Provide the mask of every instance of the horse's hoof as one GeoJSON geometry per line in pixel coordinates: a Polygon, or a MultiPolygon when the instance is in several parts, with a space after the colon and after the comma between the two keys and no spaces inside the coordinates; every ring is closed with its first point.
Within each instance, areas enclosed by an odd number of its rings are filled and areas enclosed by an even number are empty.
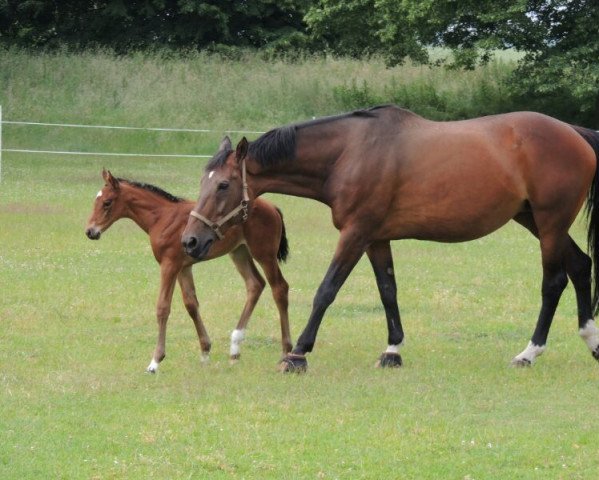
{"type": "Polygon", "coordinates": [[[379,358],[375,365],[376,368],[398,368],[402,366],[402,356],[398,353],[384,352],[379,358]]]}
{"type": "Polygon", "coordinates": [[[200,363],[203,365],[208,364],[210,360],[210,357],[208,353],[202,353],[200,360],[200,363]]]}
{"type": "Polygon", "coordinates": [[[532,365],[532,361],[527,358],[520,358],[516,357],[511,361],[510,365],[513,367],[518,368],[522,368],[531,367],[532,365]]]}
{"type": "Polygon", "coordinates": [[[308,367],[306,357],[303,355],[288,353],[279,363],[279,371],[283,373],[305,373],[308,367]]]}
{"type": "Polygon", "coordinates": [[[234,354],[229,356],[229,364],[232,365],[236,365],[239,361],[240,357],[240,354],[234,354]]]}
{"type": "Polygon", "coordinates": [[[599,345],[595,350],[591,352],[594,359],[598,361],[599,361],[599,345]]]}
{"type": "Polygon", "coordinates": [[[152,367],[148,367],[146,370],[146,373],[153,374],[155,374],[157,370],[156,369],[152,367]]]}

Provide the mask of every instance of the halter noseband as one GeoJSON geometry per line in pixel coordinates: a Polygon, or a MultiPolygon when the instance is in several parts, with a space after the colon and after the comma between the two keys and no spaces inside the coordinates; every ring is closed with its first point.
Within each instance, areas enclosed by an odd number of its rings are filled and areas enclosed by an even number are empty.
{"type": "Polygon", "coordinates": [[[193,210],[191,211],[189,215],[194,217],[206,224],[206,225],[213,230],[219,239],[224,239],[224,234],[219,230],[222,226],[241,212],[242,214],[242,222],[246,221],[248,217],[248,207],[249,203],[248,188],[246,180],[246,172],[245,157],[242,161],[242,199],[239,205],[224,217],[215,223],[193,210]]]}

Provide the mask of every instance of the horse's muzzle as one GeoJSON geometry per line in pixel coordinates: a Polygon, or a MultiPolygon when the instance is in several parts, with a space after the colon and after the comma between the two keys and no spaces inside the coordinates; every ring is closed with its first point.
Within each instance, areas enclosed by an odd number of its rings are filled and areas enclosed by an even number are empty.
{"type": "Polygon", "coordinates": [[[203,238],[193,235],[186,235],[182,237],[181,243],[186,254],[196,259],[201,260],[206,256],[211,247],[214,242],[214,237],[210,236],[203,238]]]}

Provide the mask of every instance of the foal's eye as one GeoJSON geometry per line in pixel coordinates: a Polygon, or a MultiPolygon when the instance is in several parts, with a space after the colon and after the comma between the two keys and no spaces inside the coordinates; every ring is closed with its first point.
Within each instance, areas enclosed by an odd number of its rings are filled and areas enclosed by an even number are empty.
{"type": "Polygon", "coordinates": [[[219,191],[228,189],[229,185],[229,182],[227,181],[223,181],[219,183],[217,187],[217,191],[218,189],[219,191]]]}
{"type": "Polygon", "coordinates": [[[105,200],[103,203],[103,207],[105,208],[109,208],[112,204],[112,200],[105,200]]]}

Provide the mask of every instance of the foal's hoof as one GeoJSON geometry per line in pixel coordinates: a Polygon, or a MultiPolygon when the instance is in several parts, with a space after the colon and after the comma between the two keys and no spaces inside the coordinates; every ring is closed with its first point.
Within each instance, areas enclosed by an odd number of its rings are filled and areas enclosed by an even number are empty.
{"type": "Polygon", "coordinates": [[[511,361],[510,366],[517,368],[523,368],[530,367],[532,366],[532,362],[530,359],[526,358],[520,358],[516,357],[511,361]]]}
{"type": "Polygon", "coordinates": [[[283,373],[305,373],[308,367],[306,357],[303,355],[288,353],[279,363],[279,371],[283,373]]]}
{"type": "Polygon", "coordinates": [[[599,345],[595,350],[591,352],[594,359],[595,358],[598,362],[599,360],[599,345]]]}
{"type": "Polygon", "coordinates": [[[402,366],[402,358],[400,354],[396,353],[384,352],[379,358],[375,365],[376,368],[397,368],[402,366]]]}
{"type": "Polygon", "coordinates": [[[239,361],[240,357],[240,354],[234,354],[229,356],[229,364],[232,365],[236,365],[239,361]]]}
{"type": "Polygon", "coordinates": [[[157,369],[153,367],[147,367],[146,372],[147,373],[151,374],[155,374],[157,371],[157,369]]]}

